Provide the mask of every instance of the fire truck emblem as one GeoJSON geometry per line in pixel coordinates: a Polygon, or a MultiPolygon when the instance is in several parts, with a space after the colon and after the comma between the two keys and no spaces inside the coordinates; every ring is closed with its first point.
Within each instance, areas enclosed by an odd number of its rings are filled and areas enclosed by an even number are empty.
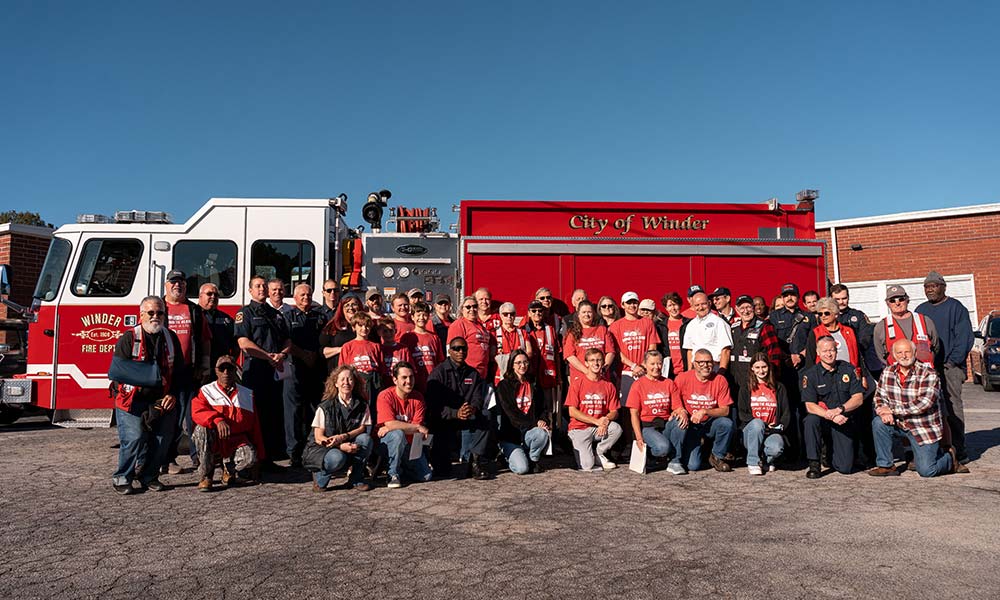
{"type": "Polygon", "coordinates": [[[104,326],[97,326],[71,334],[86,341],[97,343],[106,343],[119,338],[123,332],[104,326]]]}
{"type": "Polygon", "coordinates": [[[396,247],[396,252],[403,255],[412,256],[419,256],[427,253],[428,249],[423,246],[415,244],[407,244],[396,247]]]}

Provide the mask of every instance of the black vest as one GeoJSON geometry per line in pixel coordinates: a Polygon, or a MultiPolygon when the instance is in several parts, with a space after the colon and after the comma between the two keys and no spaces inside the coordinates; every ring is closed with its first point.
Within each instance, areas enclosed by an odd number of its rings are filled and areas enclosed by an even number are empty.
{"type": "MultiPolygon", "coordinates": [[[[338,397],[322,401],[317,410],[324,411],[325,423],[324,435],[328,437],[346,433],[361,426],[367,409],[367,402],[355,395],[347,407],[343,406],[338,397]]],[[[315,472],[321,469],[324,457],[331,448],[321,446],[316,443],[314,433],[310,430],[302,458],[304,467],[315,472]]]]}

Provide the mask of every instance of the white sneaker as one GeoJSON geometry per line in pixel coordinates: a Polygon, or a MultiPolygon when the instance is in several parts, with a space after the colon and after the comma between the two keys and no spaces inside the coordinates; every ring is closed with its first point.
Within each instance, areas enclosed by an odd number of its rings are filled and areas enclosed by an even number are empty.
{"type": "Polygon", "coordinates": [[[608,471],[616,468],[618,466],[602,454],[598,454],[598,458],[603,469],[603,470],[608,471]]]}
{"type": "Polygon", "coordinates": [[[681,464],[677,463],[669,463],[667,469],[668,472],[673,475],[681,475],[686,474],[686,470],[681,464]]]}
{"type": "Polygon", "coordinates": [[[748,465],[747,470],[748,468],[748,474],[752,476],[758,476],[763,475],[763,471],[759,465],[748,465]]]}
{"type": "Polygon", "coordinates": [[[776,470],[776,466],[773,464],[769,464],[768,467],[768,472],[775,472],[776,470]]]}

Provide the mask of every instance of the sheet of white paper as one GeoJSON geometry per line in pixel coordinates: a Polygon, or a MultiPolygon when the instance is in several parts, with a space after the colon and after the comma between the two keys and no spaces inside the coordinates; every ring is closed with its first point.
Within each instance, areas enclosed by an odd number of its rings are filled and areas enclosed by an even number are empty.
{"type": "Polygon", "coordinates": [[[408,455],[409,460],[415,460],[420,458],[425,444],[423,433],[418,432],[413,434],[412,443],[411,441],[409,456],[408,455]]]}
{"type": "Polygon", "coordinates": [[[645,474],[646,470],[646,451],[645,447],[640,451],[637,443],[633,440],[629,469],[640,474],[645,474]]]}
{"type": "Polygon", "coordinates": [[[661,376],[666,377],[664,378],[669,378],[671,373],[670,358],[669,356],[663,356],[663,362],[661,370],[661,376]]]}
{"type": "Polygon", "coordinates": [[[553,454],[553,449],[552,436],[550,431],[550,433],[547,447],[546,452],[545,451],[546,456],[552,456],[553,454]]]}
{"type": "Polygon", "coordinates": [[[486,407],[488,410],[493,408],[497,405],[497,401],[496,397],[495,390],[490,384],[486,388],[486,407]]]}

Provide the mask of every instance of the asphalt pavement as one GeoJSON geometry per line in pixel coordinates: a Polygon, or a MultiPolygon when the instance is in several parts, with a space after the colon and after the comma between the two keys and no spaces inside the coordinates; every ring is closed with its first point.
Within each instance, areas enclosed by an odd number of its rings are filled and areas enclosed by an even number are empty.
{"type": "Polygon", "coordinates": [[[579,473],[563,466],[523,477],[504,472],[494,481],[439,481],[391,490],[383,486],[366,493],[343,489],[314,494],[306,474],[289,471],[271,475],[264,485],[198,494],[193,473],[163,477],[173,490],[122,497],[112,491],[109,480],[116,463],[115,430],[64,430],[35,419],[0,428],[0,598],[489,598],[860,598],[984,598],[1000,596],[1000,394],[965,384],[972,473],[924,480],[911,471],[892,478],[831,474],[812,482],[800,471],[780,471],[751,479],[743,467],[727,474],[709,470],[677,477],[661,471],[642,476],[622,468],[607,473],[579,473]]]}

